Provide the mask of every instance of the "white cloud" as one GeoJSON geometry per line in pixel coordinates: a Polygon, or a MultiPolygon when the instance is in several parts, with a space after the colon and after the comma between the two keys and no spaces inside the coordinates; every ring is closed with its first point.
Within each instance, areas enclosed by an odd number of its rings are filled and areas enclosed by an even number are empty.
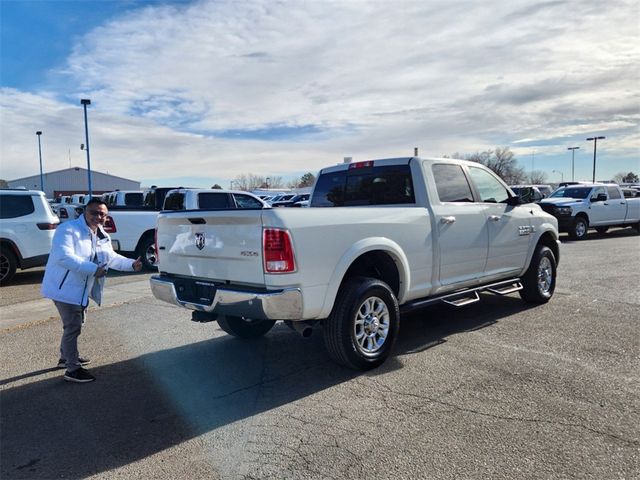
{"type": "Polygon", "coordinates": [[[19,160],[33,150],[35,129],[45,129],[50,162],[66,164],[69,151],[84,141],[80,106],[61,99],[88,96],[94,101],[90,113],[91,146],[97,169],[136,179],[154,178],[207,173],[221,180],[246,172],[277,175],[317,169],[346,155],[369,158],[410,154],[415,145],[427,156],[505,146],[525,137],[552,144],[538,149],[564,156],[564,140],[599,131],[620,133],[609,149],[627,155],[637,147],[637,136],[628,132],[638,126],[638,53],[637,2],[609,2],[604,9],[600,2],[539,2],[354,1],[314,2],[264,0],[251,2],[214,1],[147,7],[111,21],[83,37],[59,73],[65,84],[56,83],[56,98],[49,91],[32,94],[7,90],[2,92],[3,120],[2,145],[2,176],[10,178],[34,173],[32,167],[19,160]],[[314,135],[268,141],[220,138],[216,132],[267,129],[273,127],[313,127],[314,135]]]}

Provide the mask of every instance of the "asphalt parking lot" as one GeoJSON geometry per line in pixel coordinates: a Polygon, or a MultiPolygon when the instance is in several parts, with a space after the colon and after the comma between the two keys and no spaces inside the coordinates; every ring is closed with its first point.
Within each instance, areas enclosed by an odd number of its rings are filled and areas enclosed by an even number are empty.
{"type": "Polygon", "coordinates": [[[98,381],[83,385],[66,383],[55,366],[61,328],[53,307],[37,295],[42,271],[19,273],[16,285],[0,288],[0,352],[0,458],[2,478],[50,479],[54,478],[279,479],[631,479],[640,477],[640,315],[640,241],[632,229],[616,229],[603,236],[592,232],[586,241],[570,242],[564,235],[555,297],[547,305],[532,307],[521,302],[517,294],[503,297],[482,294],[482,302],[459,309],[441,304],[404,317],[395,356],[380,368],[367,373],[353,372],[328,361],[319,331],[306,340],[282,324],[261,339],[246,342],[227,336],[214,324],[193,324],[187,311],[154,300],[148,289],[148,275],[122,275],[110,280],[106,306],[91,311],[80,341],[81,354],[93,358],[91,369],[98,381]]]}

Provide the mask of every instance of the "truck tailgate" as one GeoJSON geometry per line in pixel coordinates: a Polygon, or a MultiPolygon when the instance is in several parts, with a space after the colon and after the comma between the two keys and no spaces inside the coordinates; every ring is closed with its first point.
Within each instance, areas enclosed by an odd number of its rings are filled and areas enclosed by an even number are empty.
{"type": "Polygon", "coordinates": [[[211,211],[201,210],[161,213],[158,217],[158,227],[157,238],[160,272],[207,279],[214,282],[239,283],[247,285],[264,286],[264,278],[262,252],[262,211],[256,210],[211,211]]]}

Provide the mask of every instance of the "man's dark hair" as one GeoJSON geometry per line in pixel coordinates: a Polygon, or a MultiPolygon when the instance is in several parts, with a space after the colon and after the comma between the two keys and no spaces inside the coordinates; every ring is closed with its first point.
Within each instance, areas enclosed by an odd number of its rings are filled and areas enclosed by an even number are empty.
{"type": "Polygon", "coordinates": [[[93,198],[89,200],[89,201],[86,205],[86,207],[89,207],[91,205],[103,205],[107,207],[107,203],[102,200],[98,198],[93,198]]]}

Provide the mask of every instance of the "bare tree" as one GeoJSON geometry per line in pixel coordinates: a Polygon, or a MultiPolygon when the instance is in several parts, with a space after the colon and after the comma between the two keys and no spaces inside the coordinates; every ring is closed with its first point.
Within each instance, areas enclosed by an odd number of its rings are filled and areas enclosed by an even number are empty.
{"type": "Polygon", "coordinates": [[[535,170],[530,173],[529,177],[531,185],[532,184],[546,184],[547,182],[547,175],[544,171],[536,170],[535,170]]]}
{"type": "MultiPolygon", "coordinates": [[[[527,176],[523,167],[518,166],[514,153],[510,151],[509,147],[499,148],[495,150],[489,150],[472,154],[465,157],[468,160],[477,162],[489,168],[502,178],[507,184],[512,185],[526,182],[527,176]]],[[[457,152],[453,158],[460,157],[457,152]]]]}
{"type": "Polygon", "coordinates": [[[283,187],[283,178],[278,176],[268,177],[247,173],[249,174],[241,174],[235,177],[233,181],[234,187],[239,190],[250,191],[252,190],[268,188],[273,189],[278,189],[283,187]]]}
{"type": "Polygon", "coordinates": [[[617,183],[636,183],[640,181],[639,176],[634,173],[629,171],[626,175],[624,172],[620,172],[613,177],[613,180],[617,183]]]}

